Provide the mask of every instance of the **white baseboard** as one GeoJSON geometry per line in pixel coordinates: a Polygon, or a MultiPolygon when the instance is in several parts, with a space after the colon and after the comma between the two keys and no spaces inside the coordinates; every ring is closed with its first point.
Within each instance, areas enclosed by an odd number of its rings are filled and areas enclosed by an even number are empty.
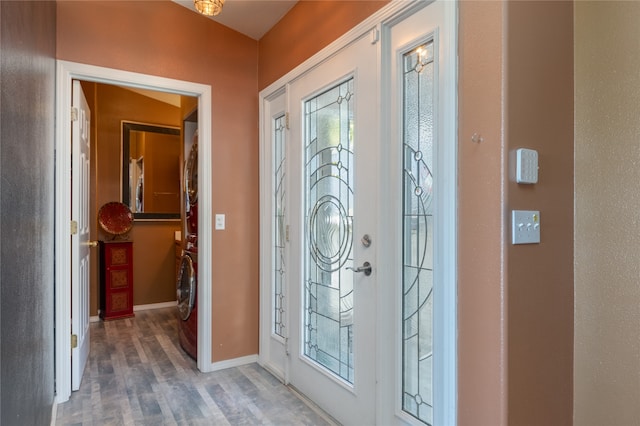
{"type": "Polygon", "coordinates": [[[177,306],[177,301],[172,301],[170,302],[166,302],[149,304],[141,305],[134,305],[134,309],[133,307],[134,312],[140,311],[157,309],[173,307],[177,306]]]}
{"type": "Polygon", "coordinates": [[[227,360],[209,363],[203,371],[204,372],[211,372],[244,365],[258,362],[258,355],[256,354],[227,360]]]}
{"type": "MultiPolygon", "coordinates": [[[[174,307],[177,305],[177,301],[173,301],[169,302],[166,302],[150,304],[140,305],[134,305],[133,312],[141,311],[166,308],[174,307]]],[[[99,315],[97,316],[92,316],[88,319],[90,323],[101,321],[99,315]]]]}

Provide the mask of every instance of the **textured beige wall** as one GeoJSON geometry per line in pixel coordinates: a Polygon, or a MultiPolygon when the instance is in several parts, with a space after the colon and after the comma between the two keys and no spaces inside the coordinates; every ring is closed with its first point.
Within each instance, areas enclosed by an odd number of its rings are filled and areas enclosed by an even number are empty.
{"type": "Polygon", "coordinates": [[[575,328],[574,423],[581,426],[598,425],[640,425],[640,300],[640,190],[640,142],[640,43],[640,2],[580,2],[575,3],[575,135],[575,175],[576,189],[575,212],[575,328]]]}

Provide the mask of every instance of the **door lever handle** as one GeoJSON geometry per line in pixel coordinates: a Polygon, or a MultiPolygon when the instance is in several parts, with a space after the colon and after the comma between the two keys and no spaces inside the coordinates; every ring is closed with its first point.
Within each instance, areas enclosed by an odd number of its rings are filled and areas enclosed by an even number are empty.
{"type": "Polygon", "coordinates": [[[370,263],[368,262],[364,262],[362,266],[354,268],[352,267],[346,267],[347,270],[351,270],[357,273],[364,272],[365,276],[370,276],[372,272],[372,267],[370,263]]]}
{"type": "Polygon", "coordinates": [[[87,246],[92,247],[97,247],[98,245],[98,241],[88,241],[86,244],[87,246]]]}

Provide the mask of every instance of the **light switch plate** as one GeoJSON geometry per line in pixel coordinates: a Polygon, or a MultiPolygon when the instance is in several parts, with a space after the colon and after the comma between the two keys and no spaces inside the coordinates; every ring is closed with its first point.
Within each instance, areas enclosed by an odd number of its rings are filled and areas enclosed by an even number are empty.
{"type": "Polygon", "coordinates": [[[540,215],[540,211],[532,211],[512,210],[512,244],[533,244],[540,243],[540,227],[541,229],[540,215]]]}
{"type": "Polygon", "coordinates": [[[215,229],[218,230],[224,230],[225,228],[225,214],[216,214],[215,217],[215,229]]]}
{"type": "Polygon", "coordinates": [[[534,184],[538,182],[538,154],[536,150],[521,148],[516,150],[516,182],[523,184],[534,184]]]}

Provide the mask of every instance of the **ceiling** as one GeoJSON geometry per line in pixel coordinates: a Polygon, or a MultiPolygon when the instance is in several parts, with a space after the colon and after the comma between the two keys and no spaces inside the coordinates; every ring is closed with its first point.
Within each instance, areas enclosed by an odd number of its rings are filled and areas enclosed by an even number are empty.
{"type": "MultiPolygon", "coordinates": [[[[233,29],[250,37],[253,39],[258,40],[284,16],[297,2],[297,0],[226,0],[221,13],[217,16],[209,18],[223,25],[233,29]]],[[[193,4],[193,0],[171,0],[197,13],[193,4]]]]}

